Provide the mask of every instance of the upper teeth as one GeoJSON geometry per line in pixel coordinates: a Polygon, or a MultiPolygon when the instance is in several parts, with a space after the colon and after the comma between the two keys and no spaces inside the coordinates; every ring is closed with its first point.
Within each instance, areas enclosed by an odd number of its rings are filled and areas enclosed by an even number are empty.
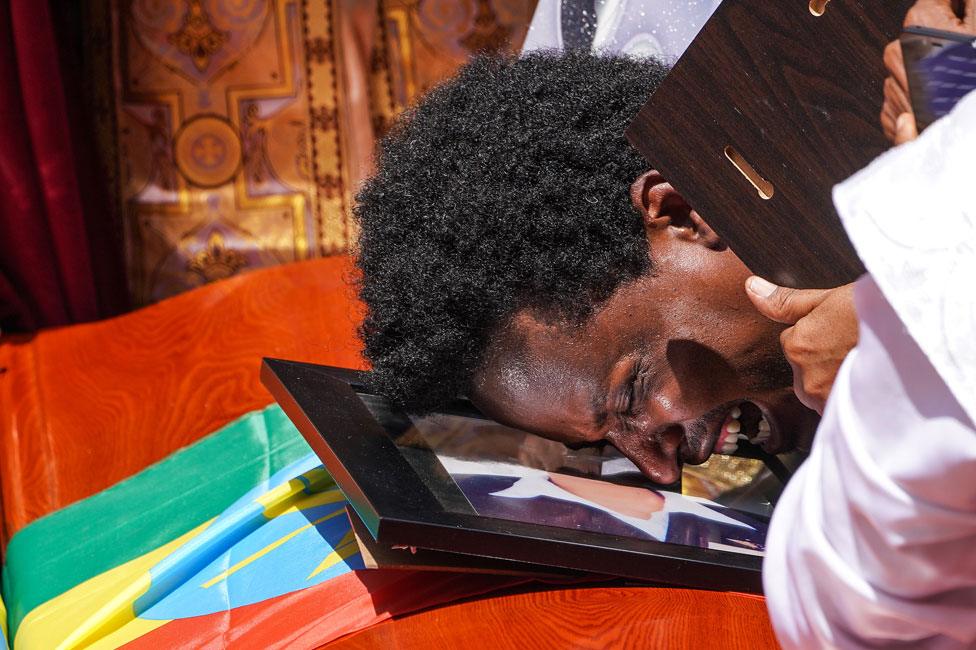
{"type": "Polygon", "coordinates": [[[769,422],[763,416],[758,423],[758,432],[755,438],[755,442],[763,442],[769,439],[771,431],[771,428],[769,422]]]}
{"type": "MultiPolygon", "coordinates": [[[[738,439],[747,439],[745,435],[740,433],[742,429],[742,425],[739,419],[742,414],[741,407],[734,407],[729,414],[730,420],[725,428],[718,453],[730,454],[738,450],[738,439]]],[[[758,429],[756,435],[750,440],[754,443],[760,444],[768,440],[771,434],[771,427],[765,416],[761,416],[758,425],[758,429]]]]}
{"type": "Polygon", "coordinates": [[[726,455],[734,453],[738,448],[738,435],[741,430],[741,424],[738,419],[741,415],[741,408],[735,407],[729,412],[730,420],[726,427],[722,437],[719,452],[726,455]]]}
{"type": "Polygon", "coordinates": [[[727,455],[733,453],[738,450],[738,444],[736,436],[724,437],[721,448],[719,452],[727,455]]]}

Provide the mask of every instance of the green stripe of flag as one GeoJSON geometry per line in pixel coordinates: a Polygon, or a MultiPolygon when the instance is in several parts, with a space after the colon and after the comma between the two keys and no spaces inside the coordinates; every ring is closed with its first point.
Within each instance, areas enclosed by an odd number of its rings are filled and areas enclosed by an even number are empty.
{"type": "Polygon", "coordinates": [[[311,452],[307,444],[277,405],[249,414],[112,487],[37,520],[15,534],[8,545],[3,572],[3,599],[8,609],[9,637],[13,638],[20,622],[32,609],[95,576],[153,550],[221,513],[243,494],[290,463],[311,452]]]}

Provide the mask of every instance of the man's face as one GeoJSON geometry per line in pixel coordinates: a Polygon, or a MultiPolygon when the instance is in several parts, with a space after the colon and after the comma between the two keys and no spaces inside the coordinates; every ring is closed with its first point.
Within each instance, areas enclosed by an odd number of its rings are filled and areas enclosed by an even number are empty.
{"type": "Polygon", "coordinates": [[[643,175],[632,187],[633,201],[644,216],[654,271],[622,286],[581,325],[554,324],[526,310],[519,312],[493,340],[485,365],[475,378],[472,399],[485,413],[507,424],[570,444],[612,443],[654,481],[670,484],[679,478],[681,463],[699,464],[715,452],[730,450],[741,433],[773,453],[809,444],[818,417],[801,405],[792,391],[792,374],[778,343],[783,327],[759,315],[743,292],[748,270],[661,176],[653,172],[643,175]]]}

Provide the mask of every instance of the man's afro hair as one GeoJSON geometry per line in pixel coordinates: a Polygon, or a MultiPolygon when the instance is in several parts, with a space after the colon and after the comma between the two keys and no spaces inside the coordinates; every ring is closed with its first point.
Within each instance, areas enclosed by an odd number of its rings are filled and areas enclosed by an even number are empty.
{"type": "Polygon", "coordinates": [[[554,322],[580,323],[621,284],[650,270],[650,257],[641,218],[630,202],[629,186],[648,166],[624,138],[624,130],[668,70],[661,62],[579,52],[537,52],[518,58],[478,56],[404,114],[378,148],[377,171],[357,195],[359,290],[367,309],[361,333],[375,388],[409,411],[423,414],[468,391],[473,376],[484,359],[491,335],[506,325],[516,312],[525,309],[554,322]]]}

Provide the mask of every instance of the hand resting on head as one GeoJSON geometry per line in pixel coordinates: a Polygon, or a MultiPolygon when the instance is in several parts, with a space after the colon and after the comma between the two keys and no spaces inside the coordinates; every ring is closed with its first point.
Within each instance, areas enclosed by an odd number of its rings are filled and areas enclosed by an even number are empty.
{"type": "Polygon", "coordinates": [[[858,322],[853,299],[853,284],[825,290],[815,289],[802,290],[776,286],[761,278],[752,276],[746,282],[747,294],[759,311],[772,320],[789,325],[780,335],[781,345],[794,373],[794,390],[803,404],[822,414],[839,368],[849,352],[858,343],[858,322]]]}

